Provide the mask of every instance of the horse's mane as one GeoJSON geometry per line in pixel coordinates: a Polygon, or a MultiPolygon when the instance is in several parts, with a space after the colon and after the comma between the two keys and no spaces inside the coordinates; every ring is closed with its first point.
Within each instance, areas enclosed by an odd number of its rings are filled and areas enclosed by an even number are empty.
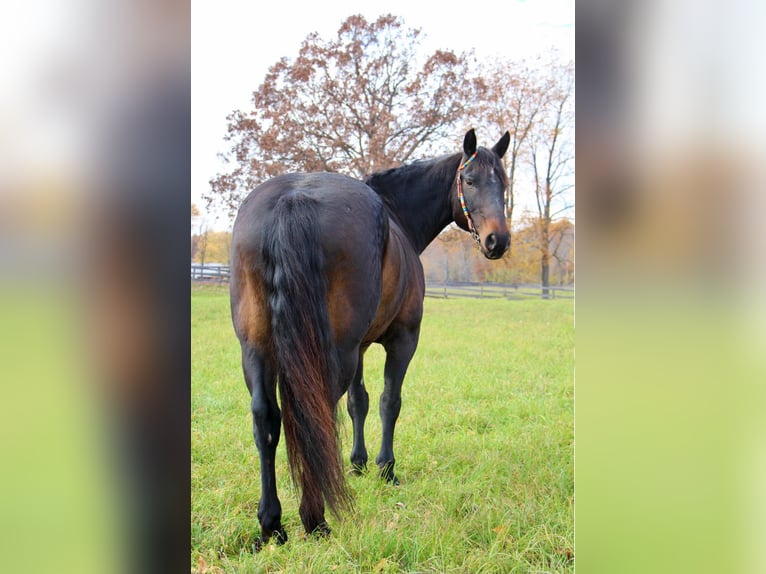
{"type": "Polygon", "coordinates": [[[365,177],[363,182],[379,194],[387,206],[394,211],[397,203],[397,197],[401,194],[406,192],[414,195],[418,193],[419,189],[429,189],[441,184],[446,180],[454,176],[461,153],[441,156],[436,158],[417,160],[411,163],[374,173],[365,177]],[[413,182],[417,182],[418,189],[412,189],[413,182]]]}

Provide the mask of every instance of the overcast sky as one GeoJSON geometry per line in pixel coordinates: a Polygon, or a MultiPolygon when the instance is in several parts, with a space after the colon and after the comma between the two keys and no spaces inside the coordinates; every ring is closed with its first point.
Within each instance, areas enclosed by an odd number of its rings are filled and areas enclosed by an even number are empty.
{"type": "Polygon", "coordinates": [[[343,21],[350,15],[360,13],[372,21],[385,12],[401,16],[408,27],[420,28],[425,36],[421,46],[427,53],[439,48],[459,52],[474,49],[479,58],[499,56],[505,59],[532,58],[556,46],[563,58],[574,59],[574,0],[513,0],[479,3],[454,1],[425,3],[412,0],[392,0],[370,3],[347,0],[273,2],[237,0],[219,0],[215,2],[192,0],[192,201],[205,210],[201,195],[207,188],[209,179],[223,169],[215,154],[225,151],[226,115],[235,109],[249,108],[251,94],[260,84],[268,68],[280,58],[296,56],[303,38],[315,31],[325,38],[333,37],[343,21]]]}

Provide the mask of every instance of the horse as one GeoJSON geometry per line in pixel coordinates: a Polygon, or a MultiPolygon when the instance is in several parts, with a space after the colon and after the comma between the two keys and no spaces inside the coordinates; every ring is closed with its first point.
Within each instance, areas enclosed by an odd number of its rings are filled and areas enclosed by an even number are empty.
{"type": "Polygon", "coordinates": [[[363,428],[369,407],[369,396],[363,381],[363,354],[373,342],[385,347],[384,388],[378,405],[382,423],[382,443],[375,460],[383,479],[397,485],[393,444],[394,429],[400,411],[402,382],[418,343],[425,291],[424,273],[418,254],[451,222],[472,234],[485,258],[498,259],[509,249],[510,237],[504,210],[504,194],[508,180],[501,160],[511,140],[507,131],[491,149],[478,147],[474,129],[465,133],[461,152],[409,164],[369,175],[364,182],[334,173],[294,173],[277,176],[257,186],[241,204],[233,227],[230,288],[231,319],[241,346],[242,368],[250,395],[254,437],[260,460],[261,494],[257,512],[261,533],[254,546],[256,552],[270,539],[282,544],[288,537],[281,522],[282,511],[276,489],[275,454],[283,425],[291,477],[301,494],[299,514],[306,533],[330,534],[324,513],[326,502],[336,519],[353,505],[343,469],[335,418],[339,399],[347,392],[347,407],[354,428],[350,459],[353,471],[363,472],[368,461],[363,428]]]}

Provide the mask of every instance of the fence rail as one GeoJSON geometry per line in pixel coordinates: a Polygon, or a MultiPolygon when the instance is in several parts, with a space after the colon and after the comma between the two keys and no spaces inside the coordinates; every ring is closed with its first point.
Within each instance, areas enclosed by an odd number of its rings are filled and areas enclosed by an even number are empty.
{"type": "Polygon", "coordinates": [[[543,288],[540,284],[510,284],[488,283],[456,282],[444,282],[440,283],[426,282],[426,296],[437,298],[493,298],[520,299],[539,298],[544,296],[544,289],[548,292],[546,298],[550,299],[563,298],[570,299],[574,298],[574,286],[563,286],[553,285],[543,288]]]}
{"type": "Polygon", "coordinates": [[[230,269],[228,265],[215,263],[201,264],[191,263],[191,277],[193,280],[204,281],[216,281],[219,283],[228,282],[230,277],[230,269]]]}

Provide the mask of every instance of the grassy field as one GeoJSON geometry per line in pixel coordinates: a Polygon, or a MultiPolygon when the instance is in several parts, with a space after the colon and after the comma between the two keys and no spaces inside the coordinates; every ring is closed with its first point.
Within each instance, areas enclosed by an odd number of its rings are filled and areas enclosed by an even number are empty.
{"type": "MultiPolygon", "coordinates": [[[[401,411],[394,442],[400,486],[381,483],[375,472],[347,478],[355,496],[355,510],[341,521],[327,517],[334,534],[327,539],[305,538],[299,518],[297,494],[290,481],[283,441],[277,453],[277,474],[284,524],[290,539],[284,546],[269,545],[255,556],[250,549],[259,532],[256,515],[260,493],[259,464],[252,436],[248,394],[240,369],[239,346],[230,324],[227,290],[217,287],[196,287],[192,294],[192,564],[196,572],[373,573],[411,572],[490,573],[572,572],[574,556],[573,483],[573,383],[574,337],[572,301],[437,300],[427,299],[420,344],[404,382],[401,411]]],[[[384,353],[374,345],[365,356],[365,382],[372,400],[366,430],[371,467],[381,439],[376,397],[381,393],[384,353]]],[[[349,454],[351,426],[343,398],[341,402],[341,433],[346,460],[349,454]]]]}

